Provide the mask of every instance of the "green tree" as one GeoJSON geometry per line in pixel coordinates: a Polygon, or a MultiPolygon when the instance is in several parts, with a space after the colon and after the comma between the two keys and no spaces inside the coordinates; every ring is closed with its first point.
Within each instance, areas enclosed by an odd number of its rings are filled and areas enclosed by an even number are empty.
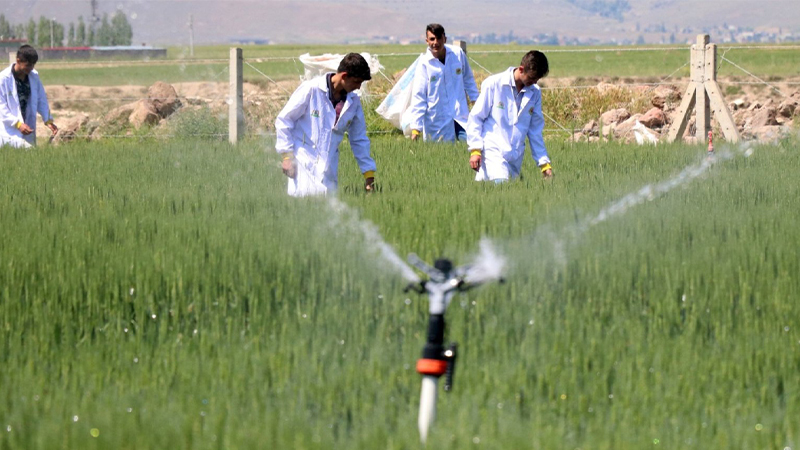
{"type": "Polygon", "coordinates": [[[36,27],[36,23],[32,17],[28,22],[26,29],[26,33],[25,35],[29,44],[34,45],[36,44],[37,31],[36,27]]]}
{"type": "Polygon", "coordinates": [[[88,35],[87,42],[86,40],[86,45],[90,46],[94,46],[95,44],[95,34],[94,30],[90,28],[88,35]]]}
{"type": "Polygon", "coordinates": [[[0,14],[0,38],[8,38],[12,35],[11,25],[6,19],[4,14],[0,14]]]}
{"type": "Polygon", "coordinates": [[[56,47],[60,47],[64,45],[65,32],[65,28],[63,24],[56,21],[54,21],[53,28],[53,42],[56,47]]]}
{"type": "Polygon", "coordinates": [[[46,17],[42,15],[39,19],[38,24],[38,30],[36,43],[35,45],[40,48],[46,47],[50,47],[51,39],[51,23],[46,17]]]}
{"type": "Polygon", "coordinates": [[[67,36],[67,46],[72,47],[76,45],[75,42],[75,26],[73,22],[70,22],[68,31],[67,36]]]}
{"type": "Polygon", "coordinates": [[[132,28],[125,14],[119,11],[114,14],[111,21],[111,25],[113,37],[112,41],[114,45],[132,45],[132,28]]]}
{"type": "Polygon", "coordinates": [[[87,39],[86,32],[86,28],[83,17],[79,15],[78,19],[78,23],[75,36],[75,46],[84,46],[88,44],[87,39]]]}
{"type": "Polygon", "coordinates": [[[107,46],[112,45],[113,35],[112,29],[108,19],[108,14],[104,14],[102,20],[101,24],[96,34],[95,39],[96,45],[103,46],[107,46]]]}

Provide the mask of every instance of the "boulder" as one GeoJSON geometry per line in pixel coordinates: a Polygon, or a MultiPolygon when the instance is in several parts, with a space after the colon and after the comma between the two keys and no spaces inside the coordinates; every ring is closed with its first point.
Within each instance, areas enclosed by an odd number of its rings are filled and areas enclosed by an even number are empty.
{"type": "Polygon", "coordinates": [[[682,94],[678,87],[671,85],[660,85],[653,89],[651,100],[651,104],[656,107],[663,109],[669,104],[678,102],[681,100],[682,94]]]}
{"type": "Polygon", "coordinates": [[[740,98],[733,100],[729,105],[730,110],[735,111],[747,108],[750,104],[743,98],[740,98]]]}
{"type": "Polygon", "coordinates": [[[758,128],[766,126],[777,125],[780,123],[776,120],[777,114],[776,108],[769,106],[765,106],[754,111],[754,113],[746,123],[746,127],[753,128],[758,128]]]}
{"type": "Polygon", "coordinates": [[[657,128],[661,127],[666,124],[666,116],[661,108],[653,107],[638,119],[643,125],[649,128],[657,128]]]}
{"type": "Polygon", "coordinates": [[[746,139],[754,139],[761,143],[772,143],[776,142],[790,133],[790,128],[776,125],[766,125],[768,126],[754,127],[749,129],[742,133],[742,137],[746,139]]]}
{"type": "Polygon", "coordinates": [[[53,143],[57,144],[70,141],[76,138],[81,130],[89,121],[89,116],[85,114],[81,113],[65,122],[59,127],[58,132],[54,138],[53,143]]]}
{"type": "Polygon", "coordinates": [[[631,117],[630,113],[627,109],[623,108],[619,108],[604,112],[600,117],[601,121],[604,125],[616,124],[624,121],[631,117]]]}
{"type": "Polygon", "coordinates": [[[182,104],[173,86],[163,82],[159,81],[150,86],[147,92],[147,97],[152,104],[157,114],[162,118],[168,117],[180,108],[182,104]]]}
{"type": "Polygon", "coordinates": [[[103,118],[103,122],[109,124],[123,124],[124,121],[127,125],[127,121],[133,111],[135,107],[136,103],[135,102],[129,104],[123,105],[113,109],[107,113],[103,118]]]}
{"type": "Polygon", "coordinates": [[[143,99],[136,102],[133,110],[129,117],[129,122],[137,129],[144,125],[154,125],[158,123],[161,118],[152,102],[148,99],[143,99]]]}
{"type": "Polygon", "coordinates": [[[791,96],[786,98],[778,107],[778,114],[783,117],[790,118],[796,114],[800,114],[800,92],[794,92],[791,96]]]}
{"type": "Polygon", "coordinates": [[[591,120],[591,121],[584,125],[584,126],[581,131],[582,134],[589,136],[598,136],[599,134],[599,128],[598,124],[595,120],[591,120]]]}

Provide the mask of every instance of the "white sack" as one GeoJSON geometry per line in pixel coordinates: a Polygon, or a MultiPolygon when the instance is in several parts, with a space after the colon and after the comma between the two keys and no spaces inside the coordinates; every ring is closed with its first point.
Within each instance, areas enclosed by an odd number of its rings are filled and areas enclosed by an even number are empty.
{"type": "Polygon", "coordinates": [[[414,75],[420,58],[418,57],[407,69],[380,105],[376,108],[376,112],[393,124],[397,128],[402,130],[407,137],[411,135],[409,111],[412,97],[412,84],[414,79],[414,75]]]}

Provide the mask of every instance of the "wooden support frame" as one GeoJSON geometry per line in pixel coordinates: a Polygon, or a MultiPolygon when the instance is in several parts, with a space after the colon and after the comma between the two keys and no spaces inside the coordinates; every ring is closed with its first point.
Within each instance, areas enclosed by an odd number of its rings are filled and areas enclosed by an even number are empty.
{"type": "Polygon", "coordinates": [[[229,142],[233,144],[237,143],[244,137],[245,127],[243,104],[243,57],[241,48],[230,48],[229,67],[229,142]]]}
{"type": "Polygon", "coordinates": [[[688,124],[693,108],[696,112],[696,139],[698,143],[706,141],[708,133],[711,129],[711,114],[712,110],[726,140],[737,143],[740,139],[736,126],[724,100],[716,80],[716,44],[709,44],[709,35],[698,35],[696,44],[691,47],[690,81],[679,108],[673,119],[667,141],[672,142],[682,138],[688,124]]]}

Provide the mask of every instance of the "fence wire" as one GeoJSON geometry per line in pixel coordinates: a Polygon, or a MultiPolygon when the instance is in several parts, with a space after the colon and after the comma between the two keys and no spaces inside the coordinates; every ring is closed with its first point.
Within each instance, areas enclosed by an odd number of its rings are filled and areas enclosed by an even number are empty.
{"type": "MultiPolygon", "coordinates": [[[[46,62],[45,67],[69,68],[92,67],[124,67],[143,64],[156,66],[181,65],[223,64],[222,69],[212,76],[212,80],[220,80],[228,70],[229,59],[190,59],[133,61],[133,60],[46,62]]],[[[731,46],[720,45],[716,46],[722,53],[717,66],[726,62],[755,81],[726,80],[724,84],[739,85],[764,85],[785,98],[787,94],[774,84],[757,75],[729,58],[728,53],[735,50],[762,50],[787,51],[800,49],[800,45],[754,46],[744,45],[731,46]]],[[[304,71],[296,56],[269,56],[243,59],[244,64],[255,72],[259,77],[276,86],[287,97],[273,97],[272,101],[282,101],[293,93],[283,84],[253,64],[276,62],[292,62],[295,72],[302,78],[304,71]]],[[[654,47],[584,48],[560,49],[546,49],[547,54],[566,53],[584,53],[588,54],[603,53],[686,51],[688,56],[688,46],[654,47]]],[[[500,50],[486,50],[476,49],[466,55],[471,64],[488,74],[494,73],[480,62],[479,58],[491,55],[523,55],[527,50],[518,49],[500,50]]],[[[627,87],[640,86],[647,87],[646,94],[659,86],[671,86],[676,83],[671,81],[674,76],[691,64],[687,61],[657,82],[613,82],[616,87],[627,87]]],[[[147,97],[118,96],[120,97],[51,97],[50,101],[71,102],[134,102],[147,97]]],[[[542,91],[574,91],[597,89],[597,85],[582,84],[548,86],[543,82],[542,91]]],[[[556,128],[545,128],[544,133],[574,133],[574,129],[561,123],[545,111],[546,120],[556,128]]],[[[181,137],[173,134],[131,135],[112,134],[102,136],[106,138],[135,139],[152,137],[157,138],[181,137]]],[[[194,96],[180,97],[190,102],[209,102],[228,101],[228,95],[212,97],[194,96]]],[[[372,53],[377,58],[418,57],[422,52],[394,52],[390,53],[372,53]]],[[[372,135],[397,134],[399,130],[387,130],[373,129],[368,133],[372,135]]],[[[377,72],[392,88],[397,83],[382,70],[377,72]]],[[[368,128],[380,128],[377,123],[383,119],[375,114],[368,123],[368,128]]],[[[386,94],[373,94],[365,98],[382,100],[386,94]]],[[[227,136],[227,134],[196,134],[196,136],[218,137],[227,136]]],[[[800,82],[786,81],[782,85],[792,86],[800,85],[800,82]]],[[[162,97],[148,97],[154,100],[168,100],[162,97]]],[[[74,135],[79,138],[88,138],[88,135],[74,135]]],[[[278,111],[283,105],[277,105],[278,111]]]]}

